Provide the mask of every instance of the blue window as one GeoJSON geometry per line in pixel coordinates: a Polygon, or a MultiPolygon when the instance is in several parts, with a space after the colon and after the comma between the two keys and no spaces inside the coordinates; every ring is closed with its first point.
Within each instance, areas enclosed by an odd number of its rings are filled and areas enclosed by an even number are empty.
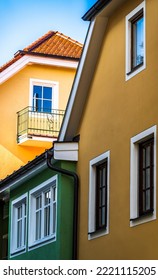
{"type": "Polygon", "coordinates": [[[44,86],[34,85],[33,88],[33,111],[40,112],[51,112],[52,108],[52,87],[48,87],[44,86]]]}

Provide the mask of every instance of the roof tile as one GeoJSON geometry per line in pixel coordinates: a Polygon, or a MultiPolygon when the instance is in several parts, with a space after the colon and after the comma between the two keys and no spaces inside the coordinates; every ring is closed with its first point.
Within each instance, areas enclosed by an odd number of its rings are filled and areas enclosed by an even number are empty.
{"type": "Polygon", "coordinates": [[[4,71],[4,70],[15,62],[23,56],[23,55],[28,54],[35,54],[57,56],[65,58],[78,59],[80,58],[82,50],[83,45],[77,41],[76,41],[65,35],[57,31],[49,31],[44,35],[28,46],[21,51],[17,52],[14,56],[14,58],[2,66],[0,68],[0,72],[4,71]]]}

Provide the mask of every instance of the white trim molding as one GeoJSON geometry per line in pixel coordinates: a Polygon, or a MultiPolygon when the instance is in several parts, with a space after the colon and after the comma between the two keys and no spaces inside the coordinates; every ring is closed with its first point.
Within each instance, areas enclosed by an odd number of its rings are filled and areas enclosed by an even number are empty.
{"type": "Polygon", "coordinates": [[[139,73],[146,68],[146,11],[145,6],[146,8],[145,1],[145,0],[131,12],[127,15],[125,19],[126,33],[126,41],[125,39],[126,45],[126,61],[125,70],[126,68],[125,79],[126,81],[133,77],[139,73]],[[132,71],[131,70],[131,32],[132,28],[131,19],[141,11],[143,8],[144,22],[144,36],[143,40],[144,46],[144,59],[143,64],[139,67],[132,71]]]}
{"type": "Polygon", "coordinates": [[[51,66],[69,68],[76,69],[78,65],[78,62],[70,60],[59,59],[55,58],[42,57],[27,55],[25,55],[22,57],[4,70],[0,73],[0,84],[4,83],[7,80],[23,69],[25,67],[28,65],[35,64],[51,66]]]}
{"type": "Polygon", "coordinates": [[[146,130],[131,138],[130,145],[131,143],[130,154],[130,226],[135,226],[152,220],[156,219],[156,135],[157,127],[156,125],[146,130]],[[154,205],[154,209],[153,213],[148,216],[144,215],[146,216],[139,217],[138,210],[139,212],[138,205],[138,157],[138,153],[139,143],[151,138],[153,136],[154,138],[154,199],[153,203],[154,205]]]}
{"type": "Polygon", "coordinates": [[[110,151],[108,151],[104,153],[91,160],[89,164],[89,202],[88,221],[88,238],[89,240],[105,235],[109,234],[109,194],[110,174],[110,151]],[[107,225],[106,229],[103,229],[98,231],[97,232],[95,227],[96,225],[96,166],[104,162],[106,159],[107,161],[107,225]]]}
{"type": "Polygon", "coordinates": [[[36,247],[42,246],[56,240],[57,216],[57,194],[58,176],[56,175],[42,183],[33,189],[29,192],[29,222],[28,247],[30,251],[36,247]]]}
{"type": "Polygon", "coordinates": [[[78,142],[54,142],[54,159],[59,160],[76,161],[78,161],[78,142]]]}
{"type": "Polygon", "coordinates": [[[52,88],[52,109],[58,109],[59,105],[59,82],[55,81],[45,80],[35,79],[31,78],[30,81],[30,89],[29,106],[33,107],[31,106],[33,106],[32,102],[33,98],[33,86],[36,85],[50,87],[52,88]]]}
{"type": "Polygon", "coordinates": [[[26,252],[27,229],[27,193],[23,194],[23,195],[12,201],[11,206],[11,226],[10,245],[10,256],[13,257],[18,254],[20,254],[26,252]]]}

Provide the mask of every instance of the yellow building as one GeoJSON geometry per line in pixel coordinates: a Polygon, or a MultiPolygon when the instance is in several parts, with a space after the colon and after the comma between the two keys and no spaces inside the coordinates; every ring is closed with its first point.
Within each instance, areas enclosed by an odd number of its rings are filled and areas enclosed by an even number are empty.
{"type": "Polygon", "coordinates": [[[158,69],[158,38],[157,34],[158,24],[158,0],[114,0],[112,1],[99,1],[84,15],[83,19],[91,21],[79,67],[73,86],[66,113],[59,137],[59,142],[72,141],[76,135],[80,135],[77,168],[80,184],[78,236],[78,259],[158,259],[158,233],[157,206],[158,202],[157,191],[157,137],[158,115],[158,81],[157,77],[158,69]]]}
{"type": "Polygon", "coordinates": [[[58,32],[49,31],[49,32],[27,47],[17,52],[12,60],[7,63],[0,68],[0,118],[1,122],[0,133],[0,179],[4,178],[22,165],[52,146],[52,142],[57,138],[65,111],[65,109],[82,49],[82,44],[58,32]]]}

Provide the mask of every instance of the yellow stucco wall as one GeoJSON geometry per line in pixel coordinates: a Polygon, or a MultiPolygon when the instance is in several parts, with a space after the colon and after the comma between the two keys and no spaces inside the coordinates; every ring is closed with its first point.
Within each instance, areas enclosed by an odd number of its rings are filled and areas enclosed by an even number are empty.
{"type": "Polygon", "coordinates": [[[146,0],[146,69],[128,81],[125,81],[125,16],[131,12],[136,6],[143,2],[138,0],[131,0],[121,6],[109,19],[105,37],[86,105],[78,133],[80,134],[79,153],[79,161],[77,167],[77,171],[80,178],[80,198],[79,221],[79,259],[158,259],[158,222],[157,220],[130,228],[130,138],[152,126],[158,124],[158,81],[157,77],[158,69],[158,35],[157,37],[158,19],[157,15],[158,7],[158,0],[146,0]],[[88,241],[88,205],[89,183],[89,163],[92,159],[109,150],[110,150],[110,234],[88,241]]]}
{"type": "Polygon", "coordinates": [[[52,142],[48,143],[43,142],[42,147],[30,146],[22,146],[18,145],[16,140],[17,134],[17,112],[23,109],[29,105],[30,87],[30,79],[35,79],[53,81],[59,83],[59,99],[58,101],[59,105],[58,109],[65,109],[75,74],[76,70],[66,68],[35,65],[31,65],[26,67],[4,83],[0,85],[0,118],[1,122],[0,127],[0,180],[6,176],[38,155],[45,151],[45,149],[52,146],[52,142]]]}

